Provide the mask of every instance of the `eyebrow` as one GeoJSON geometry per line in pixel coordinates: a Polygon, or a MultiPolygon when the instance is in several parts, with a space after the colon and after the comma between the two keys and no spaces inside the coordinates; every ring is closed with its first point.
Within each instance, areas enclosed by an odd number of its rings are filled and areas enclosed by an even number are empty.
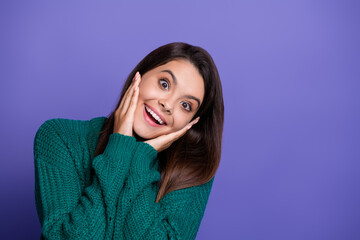
{"type": "Polygon", "coordinates": [[[177,85],[177,80],[175,76],[172,71],[168,70],[164,70],[160,72],[165,72],[169,73],[172,77],[175,85],[177,85]]]}
{"type": "MultiPolygon", "coordinates": [[[[175,76],[172,71],[168,70],[163,70],[160,72],[165,72],[170,74],[173,79],[174,84],[177,85],[177,80],[175,76]]],[[[191,95],[187,95],[184,97],[195,100],[197,102],[198,106],[199,109],[200,104],[200,100],[197,98],[191,95]]]]}
{"type": "Polygon", "coordinates": [[[197,100],[198,107],[199,109],[200,104],[200,100],[197,98],[191,95],[187,95],[184,97],[195,100],[196,102],[197,100]]]}

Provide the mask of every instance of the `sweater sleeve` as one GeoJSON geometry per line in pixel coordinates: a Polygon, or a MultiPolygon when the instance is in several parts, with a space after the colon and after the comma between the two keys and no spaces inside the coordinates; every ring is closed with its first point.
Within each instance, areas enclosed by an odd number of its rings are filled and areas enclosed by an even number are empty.
{"type": "Polygon", "coordinates": [[[203,217],[214,178],[202,185],[173,191],[167,194],[157,204],[155,201],[158,190],[157,185],[161,175],[152,163],[153,159],[157,152],[151,145],[143,142],[137,142],[135,146],[135,153],[131,163],[128,177],[119,197],[118,211],[121,221],[119,227],[115,228],[115,239],[181,239],[188,240],[195,239],[198,230],[203,217]],[[145,151],[142,149],[149,149],[145,151]]]}
{"type": "Polygon", "coordinates": [[[107,145],[103,153],[95,157],[92,163],[95,174],[94,174],[91,185],[81,190],[79,175],[75,167],[72,152],[63,140],[52,121],[49,120],[41,125],[35,136],[34,143],[35,189],[36,205],[42,230],[42,237],[46,239],[110,239],[112,234],[114,223],[113,219],[119,194],[124,184],[124,180],[130,164],[129,157],[130,159],[133,153],[131,150],[136,143],[135,138],[118,134],[111,134],[107,145]]]}

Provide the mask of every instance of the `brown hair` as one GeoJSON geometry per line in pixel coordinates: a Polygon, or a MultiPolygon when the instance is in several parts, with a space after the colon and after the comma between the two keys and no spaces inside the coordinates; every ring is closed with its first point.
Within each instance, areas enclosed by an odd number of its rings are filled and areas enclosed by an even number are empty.
{"type": "Polygon", "coordinates": [[[109,137],[113,132],[114,119],[115,111],[119,105],[136,72],[138,72],[142,75],[148,71],[175,59],[185,59],[191,62],[198,70],[204,80],[205,92],[203,101],[193,119],[200,115],[200,120],[179,139],[173,142],[171,146],[158,154],[161,177],[159,184],[159,191],[156,200],[157,203],[166,194],[172,191],[193,186],[204,184],[213,178],[220,163],[222,137],[224,117],[224,108],[222,90],[219,74],[212,58],[207,51],[200,47],[180,42],[174,42],[162,46],[152,51],[140,62],[137,65],[128,76],[121,93],[120,98],[115,109],[106,120],[101,130],[98,143],[94,155],[95,156],[102,154],[108,142],[109,137]]]}

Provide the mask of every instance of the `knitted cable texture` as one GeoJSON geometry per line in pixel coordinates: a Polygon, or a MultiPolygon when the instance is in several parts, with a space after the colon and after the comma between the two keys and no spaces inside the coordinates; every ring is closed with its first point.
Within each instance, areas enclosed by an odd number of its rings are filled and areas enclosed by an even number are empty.
{"type": "Polygon", "coordinates": [[[94,158],[92,157],[98,141],[98,135],[107,117],[98,117],[87,121],[56,118],[45,121],[36,132],[34,143],[35,195],[37,213],[42,228],[41,239],[174,239],[182,239],[186,240],[195,239],[199,227],[202,220],[214,178],[205,184],[178,190],[166,194],[159,203],[155,203],[160,175],[158,168],[157,152],[150,144],[139,142],[133,137],[115,133],[111,134],[107,145],[103,153],[94,158]]]}

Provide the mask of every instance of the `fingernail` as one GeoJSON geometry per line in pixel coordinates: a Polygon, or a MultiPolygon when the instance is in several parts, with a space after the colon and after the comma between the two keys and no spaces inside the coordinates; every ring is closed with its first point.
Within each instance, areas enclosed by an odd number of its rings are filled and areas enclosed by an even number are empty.
{"type": "Polygon", "coordinates": [[[137,71],[133,79],[133,81],[136,81],[139,75],[139,73],[137,71]]]}

